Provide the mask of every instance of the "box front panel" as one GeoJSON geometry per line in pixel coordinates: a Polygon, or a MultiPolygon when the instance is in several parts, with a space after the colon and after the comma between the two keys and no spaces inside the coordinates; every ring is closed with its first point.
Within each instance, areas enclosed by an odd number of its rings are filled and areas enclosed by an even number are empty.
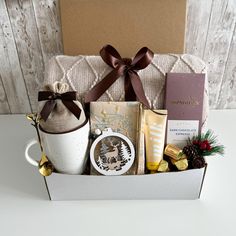
{"type": "Polygon", "coordinates": [[[50,194],[52,200],[106,200],[145,199],[197,199],[199,196],[205,171],[205,167],[201,169],[187,170],[188,171],[156,174],[149,175],[129,176],[95,176],[69,175],[59,174],[55,173],[48,177],[46,179],[47,184],[50,194]]]}

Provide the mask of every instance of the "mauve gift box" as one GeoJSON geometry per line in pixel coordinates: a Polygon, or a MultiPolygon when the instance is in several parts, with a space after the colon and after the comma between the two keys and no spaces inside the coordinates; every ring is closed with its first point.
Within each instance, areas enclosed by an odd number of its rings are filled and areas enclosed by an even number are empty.
{"type": "Polygon", "coordinates": [[[168,73],[166,80],[166,86],[165,107],[168,111],[167,132],[166,143],[170,143],[183,147],[186,143],[186,139],[201,132],[202,123],[203,107],[203,102],[205,79],[205,74],[187,73],[168,73]]]}

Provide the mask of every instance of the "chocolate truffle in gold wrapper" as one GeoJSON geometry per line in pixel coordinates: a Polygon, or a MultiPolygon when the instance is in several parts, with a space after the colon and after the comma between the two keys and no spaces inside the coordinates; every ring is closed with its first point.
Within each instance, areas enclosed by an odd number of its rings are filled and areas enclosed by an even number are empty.
{"type": "Polygon", "coordinates": [[[178,170],[183,171],[181,170],[186,170],[188,167],[188,162],[187,158],[182,158],[184,159],[177,160],[171,159],[172,164],[175,165],[178,170]]]}
{"type": "Polygon", "coordinates": [[[169,165],[167,161],[165,160],[161,160],[160,165],[159,163],[158,170],[156,171],[161,172],[168,172],[169,170],[169,165]]]}
{"type": "Polygon", "coordinates": [[[169,144],[165,147],[164,154],[170,157],[175,160],[178,160],[183,159],[188,157],[184,154],[183,153],[181,149],[176,146],[172,144],[169,144]]]}

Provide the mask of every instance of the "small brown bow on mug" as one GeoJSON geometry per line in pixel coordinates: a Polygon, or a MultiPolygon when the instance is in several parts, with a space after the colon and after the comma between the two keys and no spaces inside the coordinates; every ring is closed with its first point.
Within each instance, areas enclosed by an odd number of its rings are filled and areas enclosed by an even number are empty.
{"type": "Polygon", "coordinates": [[[92,101],[96,101],[120,76],[125,75],[125,101],[135,101],[136,99],[149,108],[149,104],[145,95],[141,80],[137,72],[138,70],[142,70],[150,64],[152,60],[154,55],[152,51],[146,47],[141,48],[138,52],[133,59],[126,58],[122,58],[115,48],[110,45],[106,45],[101,49],[100,54],[103,60],[110,66],[114,69],[107,75],[106,75],[104,79],[97,84],[86,94],[85,99],[85,103],[88,103],[92,101]]]}
{"type": "Polygon", "coordinates": [[[62,102],[69,111],[74,114],[77,118],[78,119],[80,118],[81,110],[73,101],[74,100],[76,100],[76,93],[77,92],[73,91],[62,93],[57,93],[50,91],[39,91],[38,96],[38,101],[42,101],[47,100],[47,101],[44,106],[40,113],[41,118],[45,121],[47,120],[50,114],[56,105],[56,101],[57,99],[61,99],[62,102]]]}

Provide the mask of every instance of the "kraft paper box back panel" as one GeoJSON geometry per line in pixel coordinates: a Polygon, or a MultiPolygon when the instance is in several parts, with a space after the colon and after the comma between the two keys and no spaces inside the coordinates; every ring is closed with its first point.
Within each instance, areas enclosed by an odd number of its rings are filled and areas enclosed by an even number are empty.
{"type": "Polygon", "coordinates": [[[136,51],[144,45],[150,48],[155,52],[162,53],[183,53],[185,29],[186,7],[186,0],[119,0],[121,1],[109,0],[102,1],[96,0],[85,1],[83,0],[60,0],[61,19],[63,40],[64,50],[64,54],[69,55],[97,55],[102,45],[109,43],[116,47],[123,57],[132,57],[136,51]]]}

